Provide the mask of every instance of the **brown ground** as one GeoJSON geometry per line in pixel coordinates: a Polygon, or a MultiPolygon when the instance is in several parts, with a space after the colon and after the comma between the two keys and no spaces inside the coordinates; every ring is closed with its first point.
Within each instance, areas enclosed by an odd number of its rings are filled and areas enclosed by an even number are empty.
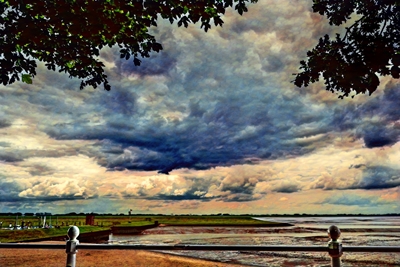
{"type": "MultiPolygon", "coordinates": [[[[208,261],[191,258],[146,251],[122,250],[84,250],[82,249],[77,252],[76,267],[137,267],[190,267],[239,267],[244,265],[231,264],[208,261]]],[[[0,267],[53,267],[66,266],[66,254],[64,250],[46,249],[0,249],[0,267]]]]}

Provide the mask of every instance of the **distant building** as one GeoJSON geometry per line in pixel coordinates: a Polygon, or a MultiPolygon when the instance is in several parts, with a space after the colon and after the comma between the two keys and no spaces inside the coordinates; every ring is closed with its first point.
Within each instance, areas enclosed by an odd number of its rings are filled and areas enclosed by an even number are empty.
{"type": "Polygon", "coordinates": [[[95,216],[91,214],[90,215],[86,215],[86,223],[84,224],[89,225],[93,226],[94,224],[94,220],[95,216]]]}

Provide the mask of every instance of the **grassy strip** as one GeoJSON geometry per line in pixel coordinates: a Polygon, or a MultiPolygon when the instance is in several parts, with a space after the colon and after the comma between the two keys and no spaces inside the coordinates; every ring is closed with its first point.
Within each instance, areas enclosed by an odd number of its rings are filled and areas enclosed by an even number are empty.
{"type": "MultiPolygon", "coordinates": [[[[251,216],[237,216],[233,215],[219,216],[180,215],[159,215],[137,216],[120,215],[112,216],[95,215],[95,225],[106,227],[117,225],[115,226],[135,226],[152,225],[156,220],[160,224],[166,224],[173,225],[171,224],[188,225],[216,225],[214,224],[223,225],[247,225],[276,224],[272,222],[261,221],[252,219],[251,216]]],[[[57,222],[59,226],[76,225],[79,227],[85,225],[85,215],[65,216],[52,216],[52,224],[56,226],[57,222]]],[[[35,226],[39,225],[40,221],[36,216],[25,216],[18,219],[18,223],[19,225],[23,219],[26,222],[30,221],[35,226]]],[[[9,216],[0,216],[0,221],[3,221],[3,227],[7,226],[15,223],[15,217],[9,216]]],[[[49,222],[49,217],[47,217],[47,222],[49,222]]]]}
{"type": "MultiPolygon", "coordinates": [[[[14,242],[30,240],[42,238],[45,238],[65,235],[67,238],[67,232],[70,227],[62,227],[58,228],[52,228],[48,229],[40,228],[35,229],[15,230],[0,230],[0,242],[5,243],[10,242],[14,242]]],[[[93,232],[105,230],[105,228],[98,227],[92,226],[81,226],[79,228],[81,233],[93,232]]]]}
{"type": "MultiPolygon", "coordinates": [[[[160,224],[185,226],[196,225],[225,226],[223,225],[231,226],[238,225],[259,226],[268,224],[272,226],[279,223],[273,222],[261,221],[252,219],[250,216],[235,216],[231,215],[227,216],[175,216],[171,215],[159,216],[154,216],[151,215],[147,216],[95,216],[95,226],[85,226],[85,216],[58,216],[52,220],[54,226],[57,222],[64,225],[77,225],[79,228],[81,233],[94,232],[109,229],[110,226],[138,226],[153,225],[156,221],[160,224]]],[[[22,230],[0,230],[0,242],[12,242],[65,235],[66,236],[69,226],[62,226],[58,228],[42,229],[42,228],[22,230]]],[[[15,218],[8,216],[7,218],[3,217],[0,217],[0,221],[3,221],[3,226],[15,223],[15,218]]],[[[24,221],[29,221],[33,222],[38,217],[23,217],[24,221]]]]}

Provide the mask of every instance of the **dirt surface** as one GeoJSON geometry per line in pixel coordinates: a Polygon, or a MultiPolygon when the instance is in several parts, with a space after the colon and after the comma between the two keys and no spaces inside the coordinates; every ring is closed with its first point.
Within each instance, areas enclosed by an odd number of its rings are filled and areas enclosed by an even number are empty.
{"type": "MultiPolygon", "coordinates": [[[[78,250],[76,261],[76,267],[111,267],[115,266],[122,267],[154,267],[230,267],[234,267],[247,266],[231,263],[222,263],[197,259],[192,258],[147,251],[119,250],[82,250],[78,250]]],[[[46,249],[0,249],[0,267],[57,267],[66,265],[66,254],[64,250],[46,249]]]]}

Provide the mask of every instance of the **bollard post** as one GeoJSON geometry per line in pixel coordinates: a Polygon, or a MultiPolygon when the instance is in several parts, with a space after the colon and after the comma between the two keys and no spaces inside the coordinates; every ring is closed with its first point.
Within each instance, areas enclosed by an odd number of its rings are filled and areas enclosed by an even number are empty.
{"type": "Polygon", "coordinates": [[[331,258],[331,267],[339,267],[341,266],[341,262],[340,257],[341,257],[343,253],[341,241],[337,239],[340,237],[341,233],[338,227],[333,225],[329,227],[328,231],[328,235],[331,239],[328,244],[328,252],[331,258]]]}
{"type": "Polygon", "coordinates": [[[66,244],[66,248],[67,258],[66,267],[75,267],[76,265],[76,256],[77,250],[76,248],[79,243],[79,239],[78,241],[77,238],[78,237],[80,232],[78,227],[76,226],[71,226],[68,231],[67,234],[69,238],[69,239],[66,244]]]}

